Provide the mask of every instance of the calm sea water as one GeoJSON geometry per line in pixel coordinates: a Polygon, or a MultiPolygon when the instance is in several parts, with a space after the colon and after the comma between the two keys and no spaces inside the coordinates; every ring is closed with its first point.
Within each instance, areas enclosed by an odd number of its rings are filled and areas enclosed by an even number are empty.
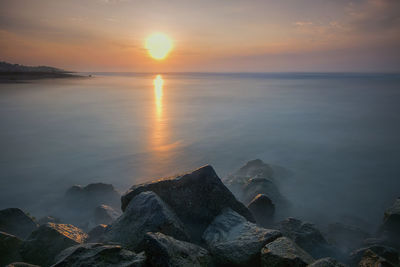
{"type": "Polygon", "coordinates": [[[45,80],[16,84],[0,84],[0,208],[15,206],[36,212],[50,198],[63,193],[72,184],[86,184],[99,181],[111,183],[123,192],[132,184],[182,172],[210,163],[222,178],[249,160],[259,158],[268,163],[280,165],[292,171],[294,175],[283,183],[281,190],[298,208],[299,213],[309,217],[325,216],[334,219],[351,214],[365,220],[380,221],[385,207],[400,195],[400,75],[376,74],[160,74],[96,74],[93,78],[45,80]]]}

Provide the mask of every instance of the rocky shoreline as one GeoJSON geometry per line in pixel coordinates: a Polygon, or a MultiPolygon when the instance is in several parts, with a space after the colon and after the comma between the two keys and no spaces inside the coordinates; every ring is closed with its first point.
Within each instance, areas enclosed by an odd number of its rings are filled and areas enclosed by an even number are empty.
{"type": "Polygon", "coordinates": [[[185,174],[133,186],[122,196],[112,185],[100,183],[84,186],[74,186],[68,189],[57,210],[53,210],[45,217],[35,220],[18,208],[0,209],[0,266],[280,266],[311,266],[315,267],[332,266],[399,266],[400,230],[400,197],[384,213],[382,225],[374,232],[366,232],[354,225],[346,225],[338,223],[328,225],[324,231],[320,231],[314,224],[291,217],[289,201],[279,192],[279,181],[270,165],[258,160],[252,160],[222,181],[211,166],[205,166],[185,174]]]}

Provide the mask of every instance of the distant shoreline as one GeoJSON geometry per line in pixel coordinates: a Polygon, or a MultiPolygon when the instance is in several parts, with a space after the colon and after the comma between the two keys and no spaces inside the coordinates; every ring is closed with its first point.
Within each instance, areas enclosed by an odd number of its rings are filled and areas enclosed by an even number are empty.
{"type": "Polygon", "coordinates": [[[11,83],[28,82],[31,80],[47,79],[58,78],[83,78],[88,76],[84,76],[76,74],[65,72],[0,72],[0,83],[11,83]]]}

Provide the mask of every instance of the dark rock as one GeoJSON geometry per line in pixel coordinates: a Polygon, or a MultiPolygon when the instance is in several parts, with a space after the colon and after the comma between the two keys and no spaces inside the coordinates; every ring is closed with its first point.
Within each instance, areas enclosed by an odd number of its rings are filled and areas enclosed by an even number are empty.
{"type": "Polygon", "coordinates": [[[53,264],[56,255],[66,248],[85,242],[87,238],[87,234],[80,229],[74,226],[66,224],[59,224],[50,223],[41,226],[36,230],[35,230],[21,246],[20,252],[24,260],[30,263],[47,266],[53,264]]]}
{"type": "Polygon", "coordinates": [[[218,216],[214,220],[205,231],[203,235],[203,239],[216,260],[217,264],[224,265],[244,266],[259,265],[259,261],[260,251],[263,246],[281,236],[279,231],[261,228],[250,222],[231,209],[226,209],[218,216]]]}
{"type": "Polygon", "coordinates": [[[37,221],[39,225],[43,225],[49,223],[61,223],[60,219],[55,217],[50,216],[47,216],[43,217],[37,221]]]}
{"type": "Polygon", "coordinates": [[[268,267],[285,266],[297,267],[306,266],[314,262],[314,260],[308,253],[303,250],[291,240],[286,237],[280,237],[274,241],[267,244],[262,248],[261,253],[261,258],[262,266],[268,267]]]}
{"type": "Polygon", "coordinates": [[[19,253],[19,248],[22,244],[22,240],[21,240],[15,236],[4,232],[0,232],[0,266],[3,266],[10,263],[21,260],[21,257],[19,253]]]}
{"type": "Polygon", "coordinates": [[[151,266],[159,267],[160,266],[212,266],[212,259],[210,253],[202,247],[186,242],[177,240],[172,237],[159,233],[147,233],[143,241],[140,246],[140,249],[144,249],[151,266]]]}
{"type": "Polygon", "coordinates": [[[105,234],[108,228],[108,226],[104,224],[99,224],[90,231],[88,232],[88,236],[89,236],[87,240],[88,243],[93,243],[102,242],[104,238],[104,234],[105,234]]]}
{"type": "Polygon", "coordinates": [[[314,258],[318,258],[330,256],[333,252],[331,251],[333,250],[319,230],[313,224],[306,222],[293,218],[288,218],[285,220],[280,222],[277,226],[281,233],[292,240],[304,250],[314,257],[314,258]]]}
{"type": "Polygon", "coordinates": [[[332,258],[326,257],[328,258],[322,258],[307,266],[310,267],[345,267],[347,266],[343,264],[332,258]]]}
{"type": "Polygon", "coordinates": [[[258,194],[250,203],[248,206],[248,208],[251,212],[257,223],[259,225],[263,227],[267,227],[271,225],[273,222],[273,218],[275,210],[275,206],[272,202],[266,195],[262,194],[258,194]]]}
{"type": "Polygon", "coordinates": [[[96,208],[94,214],[94,220],[96,224],[110,224],[118,218],[121,214],[121,212],[117,211],[111,207],[103,204],[97,207],[96,208]]]}
{"type": "Polygon", "coordinates": [[[250,203],[252,199],[259,194],[263,194],[267,196],[275,203],[279,206],[283,207],[287,205],[287,201],[281,194],[279,190],[275,184],[271,181],[265,178],[253,178],[248,180],[248,182],[244,185],[243,190],[243,198],[242,198],[244,203],[250,203]]]}
{"type": "Polygon", "coordinates": [[[37,228],[37,224],[27,215],[21,210],[17,208],[9,208],[7,209],[0,210],[0,231],[2,231],[16,236],[22,239],[24,239],[28,237],[32,231],[33,231],[37,228]]]}
{"type": "Polygon", "coordinates": [[[392,206],[387,209],[386,210],[384,214],[384,221],[382,226],[381,229],[387,236],[391,243],[394,243],[396,247],[400,248],[400,198],[396,199],[396,200],[392,206]]]}
{"type": "Polygon", "coordinates": [[[27,263],[23,262],[14,262],[9,264],[5,267],[40,267],[40,266],[27,263]]]}
{"type": "Polygon", "coordinates": [[[137,245],[141,242],[146,232],[154,232],[158,231],[181,240],[188,240],[189,238],[182,223],[164,201],[153,192],[147,191],[149,192],[142,192],[134,197],[130,202],[122,216],[119,217],[110,227],[105,236],[105,240],[120,243],[132,249],[136,249],[137,245]]]}
{"type": "Polygon", "coordinates": [[[131,251],[124,249],[118,245],[106,245],[98,243],[90,243],[86,244],[83,244],[70,247],[61,252],[57,257],[57,263],[52,266],[55,267],[73,267],[78,266],[115,267],[119,266],[142,267],[146,266],[146,256],[142,253],[137,254],[131,251]]]}
{"type": "Polygon", "coordinates": [[[349,253],[355,249],[361,246],[364,240],[369,237],[369,234],[365,232],[359,228],[347,225],[340,223],[336,223],[328,225],[327,236],[328,240],[336,246],[341,248],[344,252],[349,253]]]}
{"type": "Polygon", "coordinates": [[[145,191],[153,191],[165,202],[170,206],[184,224],[191,234],[193,241],[199,242],[202,234],[205,229],[217,215],[219,215],[224,208],[230,208],[254,223],[254,219],[250,212],[243,204],[239,202],[229,190],[221,181],[212,167],[208,165],[201,168],[190,173],[172,178],[167,178],[152,182],[134,186],[121,198],[122,202],[122,210],[125,210],[129,202],[138,194],[145,191]]]}
{"type": "Polygon", "coordinates": [[[386,260],[384,258],[380,257],[371,250],[366,250],[361,260],[358,265],[360,267],[393,267],[396,265],[393,265],[386,260]]]}
{"type": "Polygon", "coordinates": [[[259,159],[255,159],[257,160],[252,160],[248,162],[238,170],[234,173],[229,176],[227,180],[232,179],[240,179],[240,177],[247,178],[262,178],[273,179],[274,172],[270,165],[269,165],[265,163],[261,160],[259,159]]]}
{"type": "Polygon", "coordinates": [[[351,264],[355,266],[359,264],[361,261],[364,255],[367,250],[371,250],[373,253],[382,258],[386,260],[394,266],[399,266],[399,254],[398,250],[395,249],[390,247],[384,246],[374,245],[376,246],[371,246],[363,248],[358,249],[352,252],[350,256],[350,260],[351,264]]]}

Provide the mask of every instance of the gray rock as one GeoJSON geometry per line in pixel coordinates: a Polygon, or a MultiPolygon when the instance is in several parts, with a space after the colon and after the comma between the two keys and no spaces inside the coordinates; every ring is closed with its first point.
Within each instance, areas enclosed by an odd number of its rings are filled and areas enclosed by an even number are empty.
{"type": "Polygon", "coordinates": [[[5,267],[40,267],[40,266],[27,263],[23,262],[14,262],[9,264],[5,267]]]}
{"type": "Polygon", "coordinates": [[[271,180],[264,178],[253,178],[248,180],[248,182],[244,185],[243,190],[243,198],[242,198],[244,203],[250,203],[252,199],[253,199],[259,194],[263,194],[269,197],[277,206],[281,207],[285,207],[288,205],[286,200],[281,194],[278,188],[271,180]]]}
{"type": "Polygon", "coordinates": [[[314,262],[314,260],[308,253],[303,250],[291,240],[286,237],[280,237],[274,241],[269,243],[262,248],[261,252],[261,256],[262,266],[268,267],[285,266],[291,266],[295,267],[306,266],[314,262]]]}
{"type": "Polygon", "coordinates": [[[250,210],[258,225],[265,227],[271,226],[273,222],[273,218],[275,211],[275,206],[272,202],[270,198],[263,194],[259,194],[249,203],[248,208],[250,210]]]}
{"type": "Polygon", "coordinates": [[[358,249],[352,252],[350,256],[350,263],[355,266],[358,265],[361,261],[364,255],[367,250],[370,250],[375,254],[380,257],[386,260],[394,266],[399,266],[399,254],[398,250],[395,249],[390,247],[377,245],[373,245],[375,246],[371,246],[358,249]]]}
{"type": "Polygon", "coordinates": [[[293,218],[287,218],[287,219],[278,223],[277,227],[281,232],[285,236],[292,240],[303,249],[311,255],[316,258],[326,257],[331,255],[333,250],[319,230],[313,224],[306,222],[293,218]]]}
{"type": "Polygon", "coordinates": [[[52,266],[55,267],[74,267],[79,266],[114,267],[142,267],[146,266],[146,256],[142,253],[137,254],[131,251],[125,249],[118,245],[106,245],[98,243],[89,243],[85,244],[77,245],[66,249],[57,256],[57,263],[52,266]]]}
{"type": "Polygon", "coordinates": [[[48,224],[40,226],[37,230],[35,230],[21,246],[20,252],[24,260],[30,263],[47,266],[53,264],[55,259],[55,256],[68,247],[76,245],[85,242],[87,238],[87,234],[80,229],[72,225],[48,223],[48,224]]]}
{"type": "Polygon", "coordinates": [[[37,228],[37,224],[27,215],[21,210],[17,208],[9,208],[7,209],[0,210],[0,231],[2,231],[16,236],[22,239],[24,239],[28,237],[32,231],[33,231],[37,228]]]}
{"type": "Polygon", "coordinates": [[[130,202],[122,216],[119,217],[110,227],[105,236],[105,240],[120,243],[132,249],[136,249],[137,245],[142,241],[146,232],[154,232],[158,231],[181,240],[188,240],[189,238],[182,223],[164,201],[153,192],[147,191],[149,192],[142,192],[134,197],[130,202]]]}
{"type": "Polygon", "coordinates": [[[3,266],[10,263],[21,260],[21,257],[19,253],[19,249],[22,243],[22,240],[21,240],[15,236],[4,232],[0,232],[0,266],[3,266]]]}
{"type": "Polygon", "coordinates": [[[395,265],[393,265],[383,258],[378,256],[378,255],[371,250],[366,250],[361,260],[358,265],[360,267],[395,267],[395,265]]]}
{"type": "Polygon", "coordinates": [[[212,167],[208,165],[189,173],[172,178],[167,178],[148,183],[133,186],[127,193],[122,196],[122,210],[125,210],[129,202],[138,194],[145,191],[153,191],[165,202],[170,206],[184,224],[190,233],[194,242],[200,242],[201,236],[205,229],[217,215],[219,215],[224,208],[230,208],[254,223],[254,219],[250,212],[241,202],[237,201],[233,194],[226,188],[217,175],[212,167]]]}
{"type": "Polygon", "coordinates": [[[328,257],[326,258],[322,258],[307,266],[310,267],[345,267],[347,266],[343,264],[332,258],[328,257]]]}
{"type": "Polygon", "coordinates": [[[212,258],[209,252],[200,246],[186,242],[177,240],[172,237],[159,233],[147,233],[143,241],[140,246],[140,249],[144,249],[151,266],[159,267],[162,266],[200,266],[212,266],[212,258]]]}
{"type": "Polygon", "coordinates": [[[392,206],[387,209],[386,210],[384,214],[384,221],[382,227],[381,227],[383,231],[387,231],[388,235],[392,237],[393,241],[397,241],[396,243],[400,248],[400,198],[396,199],[392,206]]]}
{"type": "Polygon", "coordinates": [[[108,228],[108,226],[104,224],[99,224],[90,231],[88,232],[88,236],[89,236],[87,240],[88,243],[93,243],[102,242],[104,238],[104,236],[108,228]]]}
{"type": "Polygon", "coordinates": [[[203,235],[203,240],[204,240],[215,259],[217,264],[226,265],[244,266],[259,265],[259,261],[260,251],[263,246],[281,236],[279,231],[261,228],[250,222],[231,209],[226,209],[218,216],[214,220],[205,231],[203,235]]]}
{"type": "Polygon", "coordinates": [[[110,224],[118,218],[121,214],[121,212],[116,210],[111,207],[103,204],[95,208],[94,215],[94,220],[95,224],[110,224]]]}
{"type": "Polygon", "coordinates": [[[349,253],[355,249],[360,247],[365,239],[369,237],[369,234],[359,228],[353,226],[347,225],[340,223],[328,224],[328,229],[326,233],[327,239],[332,243],[343,250],[344,253],[349,253]]]}

